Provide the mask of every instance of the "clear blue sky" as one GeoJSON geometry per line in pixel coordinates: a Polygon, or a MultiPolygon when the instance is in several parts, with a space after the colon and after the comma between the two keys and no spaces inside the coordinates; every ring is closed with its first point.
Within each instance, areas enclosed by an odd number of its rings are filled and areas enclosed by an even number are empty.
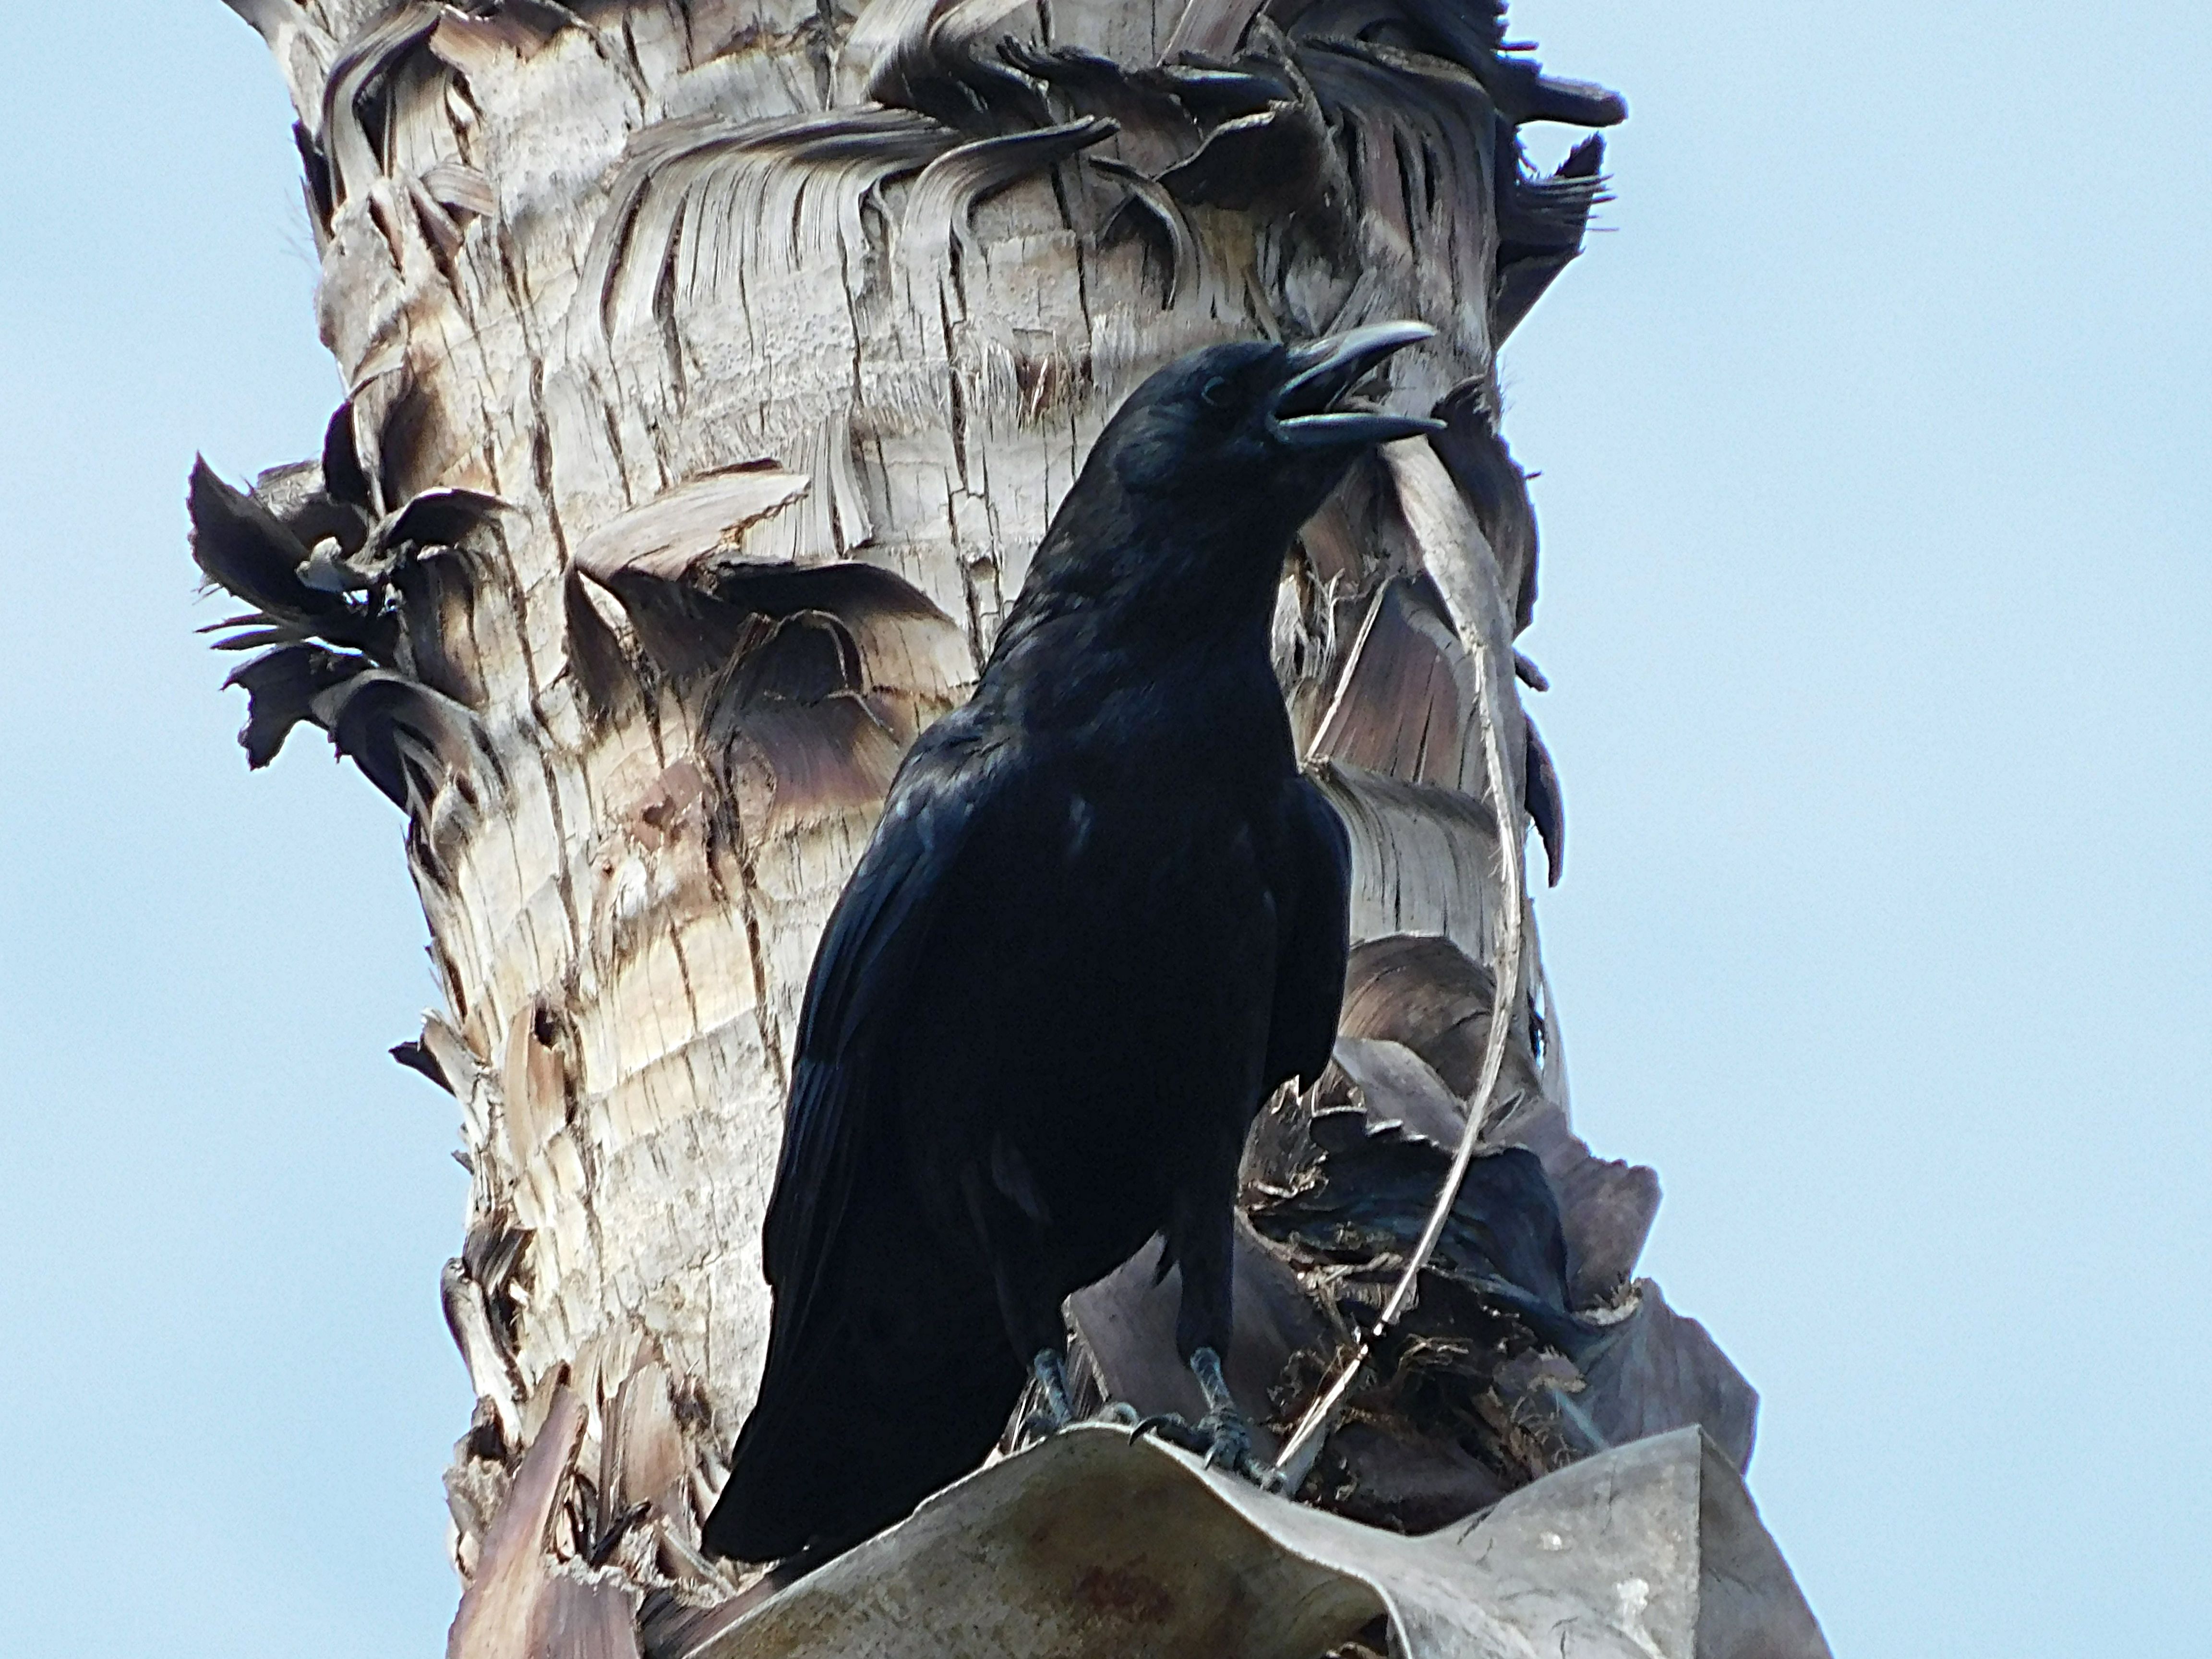
{"type": "MultiPolygon", "coordinates": [[[[1716,1332],[1766,1396],[1753,1489],[1844,1656],[2203,1651],[2212,1350],[2196,1299],[2212,1237],[2212,792],[2210,347],[2212,7],[2172,3],[1674,7],[1525,0],[1514,16],[1551,66],[1626,90],[1607,228],[1508,348],[1509,434],[1540,479],[1544,593],[1528,647],[1557,686],[1537,708],[1563,774],[1572,830],[1566,883],[1540,902],[1584,1129],[1602,1151],[1656,1164],[1668,1194],[1646,1267],[1716,1332]]],[[[394,812],[307,733],[270,774],[246,774],[184,549],[183,479],[196,448],[233,478],[311,450],[337,391],[315,338],[287,106],[258,41],[214,0],[15,8],[0,87],[0,1650],[33,1656],[434,1655],[453,1601],[438,1477],[470,1404],[434,1296],[465,1200],[450,1101],[384,1058],[433,994],[394,812]]]]}

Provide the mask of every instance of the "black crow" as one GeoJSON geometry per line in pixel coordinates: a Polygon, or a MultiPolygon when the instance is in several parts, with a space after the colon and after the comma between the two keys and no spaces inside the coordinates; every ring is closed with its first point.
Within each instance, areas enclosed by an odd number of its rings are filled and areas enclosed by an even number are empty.
{"type": "Polygon", "coordinates": [[[1055,1427],[1067,1419],[1062,1302],[1162,1232],[1183,1277],[1176,1346],[1202,1387],[1209,1413],[1178,1437],[1251,1474],[1249,1431],[1224,1385],[1235,1176],[1249,1123],[1278,1084],[1322,1072],[1334,1040],[1347,954],[1348,837],[1326,799],[1302,775],[1268,646],[1277,585],[1293,536],[1361,453],[1441,423],[1345,406],[1352,385],[1427,328],[1389,323],[1297,346],[1241,342],[1193,352],[1150,377],[1115,414],[1048,529],[971,701],[928,729],[900,766],[880,822],[828,923],[807,985],[780,1162],[762,1243],[775,1304],[763,1380],[704,1539],[738,1559],[820,1559],[887,1525],[987,1455],[1032,1375],[1055,1427]]]}

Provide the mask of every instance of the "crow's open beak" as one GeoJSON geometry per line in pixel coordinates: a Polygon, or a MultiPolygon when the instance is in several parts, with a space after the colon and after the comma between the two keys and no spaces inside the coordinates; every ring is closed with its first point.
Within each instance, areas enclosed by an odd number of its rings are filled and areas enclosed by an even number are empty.
{"type": "Polygon", "coordinates": [[[1353,387],[1400,349],[1434,337],[1434,330],[1419,322],[1403,321],[1373,325],[1291,347],[1286,355],[1287,380],[1276,397],[1272,411],[1274,433],[1284,443],[1298,447],[1367,446],[1442,430],[1445,423],[1426,416],[1402,416],[1345,404],[1353,387]]]}

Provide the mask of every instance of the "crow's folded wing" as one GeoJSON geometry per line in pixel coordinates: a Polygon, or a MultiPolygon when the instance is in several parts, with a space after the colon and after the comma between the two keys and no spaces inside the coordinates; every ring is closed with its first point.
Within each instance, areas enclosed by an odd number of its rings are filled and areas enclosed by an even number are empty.
{"type": "Polygon", "coordinates": [[[1264,1083],[1269,1091],[1293,1077],[1310,1085],[1328,1066],[1337,1032],[1347,963],[1351,860],[1349,836],[1334,809],[1311,781],[1299,775],[1285,785],[1286,854],[1276,891],[1278,912],[1287,919],[1277,963],[1264,1083]]]}
{"type": "Polygon", "coordinates": [[[811,966],[801,1019],[775,1183],[763,1228],[763,1267],[776,1296],[770,1352],[799,1342],[836,1242],[867,1138],[880,1129],[868,1120],[879,1108],[876,1076],[948,878],[994,785],[994,752],[960,730],[957,714],[924,736],[898,772],[880,822],[831,915],[811,966]]]}

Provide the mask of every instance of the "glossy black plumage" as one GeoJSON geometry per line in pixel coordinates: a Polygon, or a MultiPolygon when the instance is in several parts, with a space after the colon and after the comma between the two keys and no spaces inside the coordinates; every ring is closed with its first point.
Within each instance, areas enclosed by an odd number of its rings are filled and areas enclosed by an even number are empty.
{"type": "Polygon", "coordinates": [[[1033,1354],[1063,1345],[1060,1302],[1164,1231],[1184,1272],[1179,1350],[1227,1349],[1234,1172],[1250,1117],[1277,1084],[1321,1072],[1334,1042],[1346,957],[1347,839],[1331,807],[1300,773],[1267,643],[1275,589],[1292,535],[1360,452],[1435,424],[1341,408],[1342,395],[1374,363],[1426,331],[1398,325],[1297,349],[1249,343],[1193,353],[1146,381],[1109,423],[1049,528],[972,700],[917,741],[823,935],[809,982],[763,1259],[775,1302],[764,1381],[705,1538],[720,1553],[753,1561],[842,1547],[890,1522],[986,1455],[1021,1393],[1033,1354]]]}

